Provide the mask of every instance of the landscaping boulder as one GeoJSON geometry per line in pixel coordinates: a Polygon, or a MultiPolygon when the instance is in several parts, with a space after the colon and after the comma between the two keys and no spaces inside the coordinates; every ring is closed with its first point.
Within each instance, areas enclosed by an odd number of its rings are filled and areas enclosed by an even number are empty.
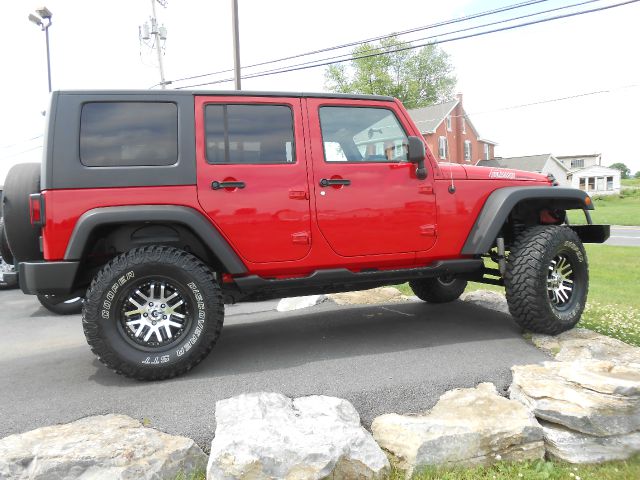
{"type": "Polygon", "coordinates": [[[640,368],[640,348],[632,346],[619,340],[585,329],[573,329],[555,336],[536,334],[532,335],[532,341],[537,347],[561,361],[571,361],[581,359],[590,359],[608,361],[619,364],[637,364],[640,368]]]}
{"type": "Polygon", "coordinates": [[[461,297],[460,297],[463,301],[489,309],[498,311],[509,315],[509,311],[506,299],[504,294],[492,291],[484,290],[477,290],[466,293],[463,293],[461,297]]]}
{"type": "Polygon", "coordinates": [[[286,312],[298,310],[307,308],[312,307],[326,300],[326,297],[323,295],[311,295],[309,296],[289,297],[281,299],[278,304],[276,308],[277,312],[286,312]]]}
{"type": "Polygon", "coordinates": [[[534,412],[537,418],[565,426],[570,429],[590,435],[599,436],[624,435],[640,430],[640,369],[597,360],[580,360],[571,362],[545,362],[541,364],[512,367],[513,382],[510,388],[510,398],[521,402],[534,412]]]}
{"type": "Polygon", "coordinates": [[[375,440],[398,459],[400,467],[406,470],[409,477],[415,469],[429,465],[459,465],[490,464],[500,459],[513,461],[543,458],[544,454],[542,430],[535,418],[522,404],[500,396],[492,383],[481,383],[476,388],[456,389],[443,394],[434,408],[424,414],[414,415],[387,414],[376,418],[371,426],[375,440]]]}
{"type": "Polygon", "coordinates": [[[251,479],[270,479],[305,480],[331,478],[336,480],[345,479],[372,479],[383,478],[388,473],[389,463],[385,455],[370,435],[360,424],[360,418],[354,407],[345,400],[324,396],[311,396],[292,399],[277,393],[252,393],[216,402],[216,429],[207,470],[207,479],[212,480],[251,479]]]}
{"type": "Polygon", "coordinates": [[[106,415],[85,418],[68,424],[44,427],[21,434],[11,435],[0,440],[0,478],[37,480],[68,479],[174,479],[182,472],[188,476],[191,472],[203,469],[207,460],[206,456],[193,440],[184,437],[174,436],[144,426],[138,421],[124,415],[106,415]]]}
{"type": "Polygon", "coordinates": [[[405,302],[412,299],[406,296],[395,287],[380,287],[373,289],[332,294],[326,296],[339,305],[357,305],[374,304],[398,302],[405,302]]]}
{"type": "Polygon", "coordinates": [[[640,431],[628,434],[607,436],[603,437],[590,435],[574,431],[562,426],[546,422],[541,422],[547,454],[553,458],[572,463],[598,463],[607,461],[627,459],[640,450],[640,431]]]}

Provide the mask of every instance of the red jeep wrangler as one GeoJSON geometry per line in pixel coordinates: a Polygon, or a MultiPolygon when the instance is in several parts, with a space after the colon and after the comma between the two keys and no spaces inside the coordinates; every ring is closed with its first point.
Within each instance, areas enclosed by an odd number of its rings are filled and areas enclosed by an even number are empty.
{"type": "Polygon", "coordinates": [[[554,179],[528,172],[438,163],[425,147],[418,130],[399,101],[389,97],[322,94],[246,92],[66,91],[52,94],[42,163],[14,166],[5,183],[4,208],[7,237],[17,263],[21,288],[27,294],[54,295],[59,301],[84,294],[83,325],[88,344],[103,363],[119,373],[139,379],[163,379],[184,373],[203,359],[212,348],[222,329],[225,302],[355,290],[409,281],[415,295],[428,302],[448,302],[460,297],[468,280],[505,285],[511,313],[518,324],[531,331],[554,334],[575,326],[582,314],[588,290],[588,266],[582,242],[603,242],[609,237],[608,225],[568,226],[565,211],[583,209],[590,223],[591,198],[581,190],[553,187],[554,179]],[[496,268],[485,267],[485,256],[496,262],[496,268]]]}

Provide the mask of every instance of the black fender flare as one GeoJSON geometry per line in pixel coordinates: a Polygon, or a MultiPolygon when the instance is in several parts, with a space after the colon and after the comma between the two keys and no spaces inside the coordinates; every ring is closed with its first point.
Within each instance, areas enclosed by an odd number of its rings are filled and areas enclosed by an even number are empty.
{"type": "Polygon", "coordinates": [[[476,255],[483,254],[491,249],[495,240],[513,208],[519,203],[526,200],[551,200],[560,208],[567,209],[594,210],[593,205],[587,193],[579,189],[556,187],[505,187],[494,191],[489,195],[468,236],[461,253],[465,255],[476,255]]]}
{"type": "Polygon", "coordinates": [[[247,269],[240,258],[222,235],[202,213],[190,207],[171,205],[137,205],[135,206],[105,207],[92,209],[84,213],[77,221],[67,246],[64,259],[68,261],[76,261],[81,260],[86,244],[95,228],[107,225],[119,225],[133,223],[167,222],[181,224],[191,229],[220,261],[228,273],[235,274],[242,274],[247,273],[247,269]]]}

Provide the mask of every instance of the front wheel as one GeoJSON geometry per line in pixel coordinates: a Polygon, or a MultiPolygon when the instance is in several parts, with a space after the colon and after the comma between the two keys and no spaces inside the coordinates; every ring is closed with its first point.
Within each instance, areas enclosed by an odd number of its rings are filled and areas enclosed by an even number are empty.
{"type": "Polygon", "coordinates": [[[83,325],[86,338],[92,350],[103,363],[120,374],[141,380],[159,380],[173,377],[188,371],[204,359],[213,347],[221,331],[224,315],[224,308],[221,291],[211,270],[196,257],[175,247],[149,246],[134,249],[111,260],[97,275],[88,290],[83,310],[83,325]]]}
{"type": "Polygon", "coordinates": [[[453,277],[442,276],[440,277],[415,280],[409,282],[410,287],[416,296],[422,300],[431,303],[445,303],[453,301],[459,298],[461,294],[465,291],[467,284],[466,280],[453,277]]]}
{"type": "Polygon", "coordinates": [[[588,264],[585,250],[577,234],[566,226],[537,226],[527,230],[517,239],[509,255],[504,279],[507,300],[510,312],[520,326],[532,332],[554,335],[570,329],[578,323],[585,307],[588,290],[588,264]]]}

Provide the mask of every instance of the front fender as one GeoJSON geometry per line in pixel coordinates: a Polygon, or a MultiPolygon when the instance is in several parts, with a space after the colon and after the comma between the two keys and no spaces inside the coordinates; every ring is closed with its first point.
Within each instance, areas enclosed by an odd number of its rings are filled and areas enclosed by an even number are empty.
{"type": "Polygon", "coordinates": [[[513,208],[520,202],[528,200],[550,200],[555,207],[567,210],[573,209],[588,210],[594,210],[593,205],[588,194],[581,190],[570,188],[546,187],[506,187],[493,191],[487,199],[467,238],[461,253],[465,255],[477,255],[485,253],[491,249],[495,240],[513,208]]]}

